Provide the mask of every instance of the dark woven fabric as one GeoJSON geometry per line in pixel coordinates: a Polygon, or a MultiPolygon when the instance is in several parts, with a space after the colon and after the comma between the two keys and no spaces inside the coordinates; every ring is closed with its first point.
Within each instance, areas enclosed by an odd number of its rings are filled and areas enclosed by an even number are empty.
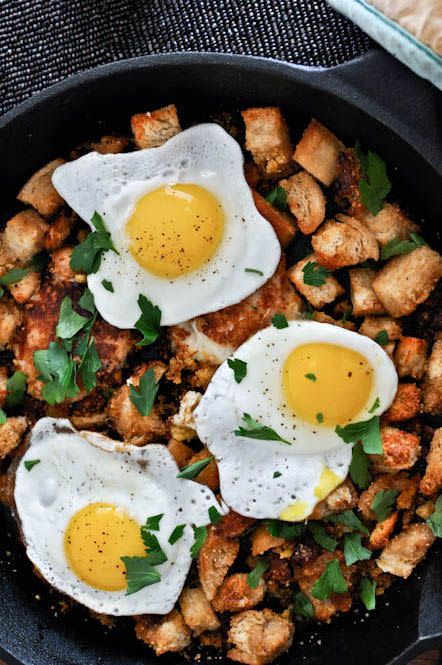
{"type": "Polygon", "coordinates": [[[309,65],[333,66],[358,55],[368,48],[369,40],[358,28],[336,13],[322,0],[58,0],[0,0],[0,59],[2,92],[0,102],[0,112],[5,112],[33,93],[72,74],[98,65],[133,56],[172,51],[219,51],[266,56],[309,65]]]}

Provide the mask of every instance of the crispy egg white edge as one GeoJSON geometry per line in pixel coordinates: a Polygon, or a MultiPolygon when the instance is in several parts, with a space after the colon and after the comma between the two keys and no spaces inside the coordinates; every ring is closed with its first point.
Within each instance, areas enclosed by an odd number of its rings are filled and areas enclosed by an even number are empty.
{"type": "Polygon", "coordinates": [[[95,210],[101,214],[120,254],[105,252],[98,273],[88,276],[88,285],[94,295],[97,308],[105,320],[119,328],[133,327],[140,314],[136,299],[141,292],[162,310],[162,325],[173,325],[238,302],[257,290],[274,274],[281,255],[281,247],[272,226],[258,212],[243,173],[243,156],[239,145],[226,131],[216,124],[207,123],[190,128],[169,139],[163,146],[124,154],[106,155],[91,153],[57,168],[51,178],[55,188],[77,214],[92,227],[90,220],[95,210]],[[129,253],[129,240],[123,231],[138,199],[149,191],[174,182],[199,184],[213,193],[223,205],[226,221],[224,237],[213,257],[199,269],[174,279],[162,278],[148,273],[139,266],[129,253]],[[114,294],[108,291],[101,285],[104,279],[113,282],[114,294]],[[263,276],[244,272],[246,267],[262,270],[263,276]],[[192,172],[193,167],[199,172],[197,178],[192,172]],[[221,162],[223,169],[215,170],[221,162]],[[111,186],[109,197],[107,185],[111,186]]]}
{"type": "Polygon", "coordinates": [[[234,357],[247,361],[247,375],[240,384],[236,383],[233,372],[225,362],[218,368],[194,414],[198,436],[217,459],[223,500],[239,513],[257,518],[277,518],[285,508],[297,501],[306,501],[313,508],[319,500],[313,493],[324,467],[330,468],[343,481],[348,473],[352,447],[335,434],[334,429],[298,421],[283,408],[275,415],[275,402],[283,405],[282,368],[287,357],[296,346],[309,342],[324,342],[345,345],[367,356],[375,370],[375,381],[367,406],[353,421],[366,420],[373,416],[368,411],[378,395],[380,399],[379,415],[389,407],[397,390],[397,375],[391,360],[379,345],[369,338],[329,324],[305,321],[291,321],[288,328],[280,330],[270,326],[256,334],[235,351],[234,357]],[[291,446],[277,441],[265,441],[235,436],[233,432],[241,426],[243,413],[248,413],[261,423],[273,428],[282,437],[292,441],[294,430],[296,439],[291,446]],[[273,375],[267,384],[260,384],[265,366],[261,358],[265,349],[275,349],[278,356],[271,365],[273,375]],[[257,387],[268,388],[272,399],[263,396],[257,387]],[[386,368],[385,375],[377,376],[376,366],[386,368]],[[272,478],[275,471],[283,474],[278,478],[272,478]],[[318,442],[315,450],[311,446],[311,440],[318,442]],[[288,418],[289,424],[282,422],[288,418]]]}
{"type": "Polygon", "coordinates": [[[150,444],[144,447],[137,447],[114,441],[94,432],[77,432],[68,420],[44,418],[37,422],[32,431],[29,446],[16,471],[15,502],[28,556],[50,585],[94,611],[117,616],[140,614],[165,614],[171,611],[183,587],[192,561],[190,549],[194,539],[191,525],[200,526],[209,524],[208,510],[213,504],[223,515],[227,510],[220,506],[211,490],[205,486],[190,480],[177,479],[178,467],[167,449],[162,445],[150,444]],[[70,519],[80,508],[97,501],[113,503],[124,509],[142,525],[148,516],[164,512],[157,536],[169,560],[157,568],[162,576],[162,581],[127,597],[125,590],[108,592],[96,589],[81,581],[69,568],[64,552],[64,533],[70,519]],[[183,523],[187,524],[183,537],[173,546],[167,542],[174,527],[183,523]],[[66,496],[65,490],[70,484],[76,489],[89,486],[88,492],[66,496]],[[24,460],[41,459],[30,471],[25,470],[24,460]],[[133,498],[128,497],[131,491],[139,494],[133,498]],[[122,489],[128,490],[128,496],[123,496],[122,489]]]}

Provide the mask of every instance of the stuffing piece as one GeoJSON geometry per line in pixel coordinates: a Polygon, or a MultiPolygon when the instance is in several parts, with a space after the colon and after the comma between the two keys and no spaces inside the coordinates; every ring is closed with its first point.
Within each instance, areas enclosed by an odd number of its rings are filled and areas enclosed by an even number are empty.
{"type": "Polygon", "coordinates": [[[251,610],[245,611],[232,617],[228,634],[228,641],[234,645],[227,653],[229,659],[248,665],[264,665],[271,662],[290,647],[293,641],[294,627],[289,619],[266,608],[261,611],[251,610]]]}
{"type": "Polygon", "coordinates": [[[172,104],[148,113],[132,115],[131,122],[131,126],[134,136],[136,145],[141,149],[158,147],[162,145],[168,140],[180,132],[181,128],[177,112],[176,106],[172,104]]]}
{"type": "Polygon", "coordinates": [[[236,538],[242,535],[255,521],[256,519],[241,515],[233,510],[230,510],[222,519],[216,528],[220,534],[228,538],[236,538]]]}
{"type": "Polygon", "coordinates": [[[290,280],[301,294],[305,297],[314,308],[321,309],[326,305],[331,303],[337,298],[344,294],[344,289],[333,275],[326,277],[325,282],[322,286],[314,286],[305,284],[303,269],[308,263],[317,263],[317,259],[314,254],[310,254],[293,266],[288,272],[288,276],[290,280]]]}
{"type": "Polygon", "coordinates": [[[377,215],[373,215],[367,211],[360,219],[373,234],[375,236],[381,247],[383,247],[389,242],[393,240],[401,240],[408,239],[411,232],[416,232],[420,231],[419,226],[413,223],[401,210],[396,204],[385,203],[382,209],[377,215]]]}
{"type": "Polygon", "coordinates": [[[282,538],[271,535],[266,525],[262,524],[254,530],[251,536],[251,553],[253,557],[259,556],[270,550],[278,547],[284,544],[284,539],[282,538]]]}
{"type": "Polygon", "coordinates": [[[24,264],[31,260],[32,257],[43,249],[45,235],[49,227],[43,218],[34,209],[27,209],[18,213],[7,222],[2,237],[2,254],[3,260],[9,267],[15,263],[24,264]]]}
{"type": "Polygon", "coordinates": [[[0,408],[4,406],[6,400],[7,392],[7,387],[6,387],[8,376],[8,369],[4,366],[0,366],[0,408]]]}
{"type": "Polygon", "coordinates": [[[319,520],[330,515],[340,513],[355,508],[358,502],[358,493],[350,478],[347,478],[344,482],[335,489],[324,499],[317,503],[309,519],[315,520],[319,520]]]}
{"type": "Polygon", "coordinates": [[[250,188],[255,189],[261,180],[261,175],[258,166],[252,161],[248,161],[244,163],[244,175],[247,182],[250,188]]]}
{"type": "Polygon", "coordinates": [[[309,173],[319,180],[324,186],[330,186],[338,173],[338,160],[340,152],[344,149],[344,145],[336,136],[320,123],[313,118],[304,132],[302,137],[296,146],[293,159],[309,173]]]}
{"type": "Polygon", "coordinates": [[[0,425],[0,459],[3,459],[7,455],[14,451],[20,442],[23,434],[27,428],[27,419],[21,416],[19,417],[9,417],[4,423],[0,425]]]}
{"type": "Polygon", "coordinates": [[[421,451],[419,436],[390,426],[381,426],[381,437],[384,451],[384,455],[370,455],[375,471],[381,473],[396,473],[399,471],[409,469],[413,467],[417,460],[421,451]]]}
{"type": "Polygon", "coordinates": [[[210,604],[201,588],[184,588],[179,599],[179,603],[182,615],[185,622],[192,632],[195,637],[206,631],[212,631],[216,630],[220,627],[220,623],[210,604]]]}
{"type": "Polygon", "coordinates": [[[291,243],[295,236],[297,228],[295,224],[295,221],[291,215],[284,211],[280,210],[271,204],[260,194],[252,189],[252,193],[255,205],[259,213],[270,223],[274,230],[282,247],[285,248],[291,243]]]}
{"type": "Polygon", "coordinates": [[[171,417],[172,428],[171,429],[172,437],[179,441],[189,441],[196,437],[196,428],[193,415],[193,412],[201,400],[202,394],[194,391],[187,391],[183,396],[180,402],[179,411],[171,417]]]}
{"type": "Polygon", "coordinates": [[[422,524],[413,524],[409,526],[386,545],[376,563],[382,571],[387,572],[405,579],[409,577],[416,565],[423,559],[429,548],[435,540],[435,536],[429,526],[422,524]]]}
{"type": "MultiPolygon", "coordinates": [[[[218,468],[215,460],[214,459],[192,480],[206,485],[213,491],[217,491],[219,488],[219,479],[218,468]]],[[[207,448],[203,448],[202,450],[191,457],[189,461],[189,465],[208,458],[212,456],[207,448]]]]}
{"type": "Polygon", "coordinates": [[[210,528],[206,539],[199,553],[198,560],[198,566],[200,581],[206,596],[209,601],[213,600],[219,587],[220,587],[227,574],[228,570],[235,560],[239,551],[239,543],[237,539],[229,538],[221,533],[218,529],[210,528]]]}
{"type": "Polygon", "coordinates": [[[48,229],[44,239],[44,247],[46,251],[51,252],[60,248],[67,239],[78,219],[79,219],[76,214],[72,212],[69,215],[62,211],[56,217],[48,229]]]}
{"type": "Polygon", "coordinates": [[[353,315],[357,317],[385,314],[385,309],[372,288],[372,283],[376,275],[376,271],[366,268],[354,268],[349,271],[352,311],[353,315]]]}
{"type": "Polygon", "coordinates": [[[324,572],[328,564],[337,559],[339,562],[342,574],[347,583],[349,590],[351,589],[354,566],[345,566],[343,554],[339,552],[332,553],[328,552],[324,552],[311,561],[301,566],[295,566],[294,572],[296,581],[297,581],[302,592],[307,595],[313,606],[316,619],[325,622],[329,622],[334,615],[339,612],[345,612],[349,610],[352,604],[352,599],[349,592],[341,594],[332,593],[327,600],[320,600],[314,597],[311,592],[314,585],[319,578],[324,572]]]}
{"type": "Polygon", "coordinates": [[[411,419],[415,417],[420,413],[421,401],[421,392],[419,387],[414,383],[403,383],[398,385],[398,388],[393,402],[387,411],[383,415],[383,420],[390,422],[398,422],[411,419]]]}
{"type": "Polygon", "coordinates": [[[257,587],[253,589],[248,585],[246,573],[236,573],[225,578],[212,601],[213,608],[218,612],[238,612],[251,609],[257,606],[264,598],[266,587],[264,580],[260,579],[257,587]]]}
{"type": "Polygon", "coordinates": [[[90,148],[91,150],[99,153],[104,155],[109,154],[117,154],[125,151],[128,146],[129,142],[128,137],[110,135],[106,135],[101,137],[99,141],[90,143],[90,148]]]}
{"type": "Polygon", "coordinates": [[[312,237],[312,246],[320,264],[332,270],[361,263],[369,259],[379,260],[379,246],[374,236],[357,219],[339,214],[335,220],[328,220],[312,237]]]}
{"type": "Polygon", "coordinates": [[[312,176],[304,170],[287,179],[279,181],[279,185],[285,189],[287,193],[287,202],[289,210],[294,216],[298,226],[303,233],[308,235],[313,233],[320,225],[325,220],[326,200],[321,188],[312,176]]]}
{"type": "Polygon", "coordinates": [[[420,484],[420,490],[424,495],[429,496],[441,490],[442,486],[442,428],[440,428],[435,431],[431,442],[431,446],[426,461],[427,464],[425,473],[420,484]]]}
{"type": "Polygon", "coordinates": [[[10,345],[17,329],[20,325],[22,320],[22,312],[11,302],[0,301],[0,348],[4,348],[10,345]]]}
{"type": "Polygon", "coordinates": [[[434,344],[432,350],[428,363],[423,386],[423,410],[425,413],[436,414],[442,413],[442,339],[437,339],[434,344]]]}
{"type": "Polygon", "coordinates": [[[409,478],[402,473],[396,475],[390,474],[379,475],[359,497],[358,507],[364,519],[368,521],[372,520],[376,520],[376,515],[371,509],[372,502],[378,492],[382,490],[397,489],[400,493],[396,500],[396,505],[398,510],[408,510],[413,506],[418,487],[419,480],[417,477],[413,478],[409,478]]]}
{"type": "Polygon", "coordinates": [[[146,614],[135,618],[135,633],[137,638],[149,645],[155,652],[159,656],[165,653],[172,652],[180,652],[191,644],[191,632],[179,611],[174,608],[170,613],[155,620],[146,614]]]}
{"type": "Polygon", "coordinates": [[[38,289],[40,282],[40,273],[31,271],[20,280],[19,282],[12,284],[8,287],[12,297],[19,304],[23,304],[29,300],[33,294],[38,289]]]}
{"type": "Polygon", "coordinates": [[[400,339],[394,354],[394,361],[399,377],[409,376],[418,380],[422,378],[425,372],[427,356],[427,342],[422,339],[404,336],[400,339]]]}
{"type": "Polygon", "coordinates": [[[71,255],[72,257],[73,247],[69,246],[65,246],[54,251],[51,255],[51,261],[49,265],[49,271],[55,283],[86,283],[86,277],[73,271],[70,265],[71,255]]]}
{"type": "Polygon", "coordinates": [[[367,211],[360,198],[359,186],[362,176],[361,166],[353,148],[345,148],[340,154],[338,158],[338,171],[335,183],[335,201],[346,213],[357,218],[364,217],[367,211]]]}
{"type": "Polygon", "coordinates": [[[273,178],[284,175],[292,170],[291,154],[292,150],[288,128],[280,109],[276,107],[266,107],[264,108],[250,108],[241,112],[245,125],[245,147],[249,151],[263,176],[273,178]]]}
{"type": "Polygon", "coordinates": [[[370,535],[369,540],[369,549],[375,550],[384,548],[388,543],[396,525],[399,513],[397,512],[393,512],[384,520],[377,523],[370,535]]]}
{"type": "Polygon", "coordinates": [[[398,340],[402,334],[402,329],[400,323],[391,317],[385,316],[380,316],[376,317],[370,316],[366,316],[359,329],[359,333],[369,337],[375,339],[378,334],[383,331],[387,333],[389,340],[398,340]]]}
{"type": "Polygon", "coordinates": [[[169,441],[167,447],[172,456],[179,467],[183,467],[188,465],[194,453],[193,449],[187,446],[181,441],[176,440],[172,438],[169,441]]]}
{"type": "Polygon", "coordinates": [[[425,245],[413,251],[390,259],[378,273],[373,282],[373,287],[378,297],[390,315],[396,318],[409,315],[422,303],[427,299],[437,282],[442,276],[442,257],[435,251],[425,245]]]}
{"type": "Polygon", "coordinates": [[[48,218],[55,214],[63,206],[63,200],[56,190],[52,183],[52,175],[57,168],[66,162],[64,159],[55,159],[44,166],[30,177],[22,188],[17,196],[18,200],[25,204],[29,205],[36,209],[43,217],[48,218]]]}
{"type": "Polygon", "coordinates": [[[321,311],[318,311],[313,313],[313,320],[318,321],[316,322],[326,323],[354,331],[355,329],[355,324],[350,320],[345,321],[341,319],[337,320],[321,311]]]}

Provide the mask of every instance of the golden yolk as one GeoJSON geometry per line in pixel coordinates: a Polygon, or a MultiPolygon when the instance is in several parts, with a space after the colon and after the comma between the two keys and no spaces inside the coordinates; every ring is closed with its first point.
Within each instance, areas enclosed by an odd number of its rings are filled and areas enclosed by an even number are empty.
{"type": "Polygon", "coordinates": [[[199,185],[191,184],[176,184],[159,188],[143,196],[137,203],[134,211],[126,225],[126,232],[130,240],[130,251],[137,263],[148,271],[160,277],[171,278],[177,277],[198,269],[213,256],[221,240],[224,229],[224,213],[221,205],[214,195],[199,185]]]}
{"type": "Polygon", "coordinates": [[[66,530],[64,541],[65,552],[69,566],[76,576],[84,582],[97,589],[108,591],[124,590],[127,586],[124,562],[120,561],[122,556],[145,556],[145,548],[140,533],[140,526],[130,516],[115,505],[97,502],[83,508],[73,515],[66,530]]]}
{"type": "Polygon", "coordinates": [[[283,386],[288,404],[296,416],[316,425],[321,424],[327,426],[344,425],[356,416],[367,404],[372,390],[373,368],[366,358],[359,353],[348,348],[326,343],[308,343],[295,348],[286,360],[283,370],[283,386]]]}

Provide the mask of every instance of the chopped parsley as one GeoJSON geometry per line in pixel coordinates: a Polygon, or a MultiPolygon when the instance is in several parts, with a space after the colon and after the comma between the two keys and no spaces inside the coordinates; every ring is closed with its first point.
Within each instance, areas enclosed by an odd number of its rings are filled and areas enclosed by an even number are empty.
{"type": "MultiPolygon", "coordinates": [[[[49,260],[47,252],[43,251],[35,255],[31,259],[24,268],[15,268],[8,271],[0,277],[0,285],[4,286],[18,283],[31,272],[40,272],[44,270],[49,260]]],[[[3,294],[3,289],[0,289],[0,298],[3,294]]]]}
{"type": "Polygon", "coordinates": [[[83,309],[87,311],[92,314],[95,314],[96,310],[93,294],[87,286],[83,292],[78,302],[79,306],[83,309]]]}
{"type": "Polygon", "coordinates": [[[287,193],[285,189],[279,185],[275,186],[265,197],[268,202],[279,209],[283,211],[287,209],[287,193]]]}
{"type": "Polygon", "coordinates": [[[276,471],[273,474],[273,478],[275,479],[279,477],[281,477],[282,474],[280,472],[276,471]]]}
{"type": "Polygon", "coordinates": [[[367,560],[371,558],[372,552],[364,547],[361,543],[361,533],[354,533],[348,534],[347,532],[344,536],[344,553],[346,565],[349,566],[357,561],[363,560],[367,560]]]}
{"type": "Polygon", "coordinates": [[[35,466],[40,463],[41,460],[40,459],[37,459],[33,460],[26,460],[24,463],[24,465],[27,471],[29,472],[35,466]]]}
{"type": "Polygon", "coordinates": [[[248,413],[244,413],[242,418],[246,426],[247,427],[240,426],[239,429],[234,431],[235,436],[263,440],[269,440],[278,441],[288,445],[292,445],[290,441],[284,439],[271,428],[261,424],[253,419],[248,413]]]}
{"type": "Polygon", "coordinates": [[[67,398],[75,397],[80,391],[76,381],[77,366],[74,360],[62,345],[58,342],[50,342],[48,349],[35,351],[33,357],[34,365],[39,373],[37,378],[44,383],[42,390],[42,397],[50,405],[61,403],[67,398]]]}
{"type": "Polygon", "coordinates": [[[215,457],[211,456],[210,457],[200,460],[183,468],[177,475],[176,478],[188,479],[192,479],[196,477],[203,469],[207,467],[214,458],[215,457]]]}
{"type": "Polygon", "coordinates": [[[208,510],[209,519],[212,524],[216,525],[220,522],[222,518],[222,513],[221,515],[215,506],[211,506],[208,510]]]}
{"type": "Polygon", "coordinates": [[[103,220],[98,212],[94,212],[91,221],[96,230],[88,234],[85,240],[74,248],[71,258],[70,263],[71,268],[76,272],[82,272],[88,274],[96,273],[100,267],[102,256],[106,251],[112,251],[118,254],[111,238],[111,234],[107,231],[103,220]]]}
{"type": "Polygon", "coordinates": [[[361,444],[354,445],[352,451],[352,458],[349,470],[351,478],[356,485],[361,489],[366,489],[370,484],[372,477],[370,472],[371,460],[365,452],[361,444]]]}
{"type": "Polygon", "coordinates": [[[319,265],[315,262],[309,261],[302,269],[303,274],[303,278],[304,284],[311,286],[323,286],[326,282],[327,278],[331,275],[331,272],[325,268],[319,265]]]}
{"type": "Polygon", "coordinates": [[[70,297],[65,297],[61,304],[58,323],[56,329],[56,335],[61,339],[70,339],[76,335],[81,330],[82,330],[90,319],[79,314],[73,309],[72,302],[70,297]]]}
{"type": "Polygon", "coordinates": [[[9,407],[12,408],[16,407],[22,404],[26,394],[27,384],[27,375],[21,371],[17,371],[10,377],[9,377],[6,383],[6,389],[7,393],[6,402],[9,407]]]}
{"type": "Polygon", "coordinates": [[[181,524],[176,526],[169,537],[168,542],[172,545],[182,538],[186,526],[185,524],[181,524]]]}
{"type": "Polygon", "coordinates": [[[30,271],[28,268],[16,269],[12,269],[5,273],[0,277],[0,283],[2,286],[11,285],[16,283],[22,280],[30,271]]]}
{"type": "Polygon", "coordinates": [[[252,571],[249,572],[247,576],[247,583],[251,589],[256,589],[258,586],[261,578],[264,573],[269,567],[269,562],[265,559],[259,559],[256,564],[252,571]]]}
{"type": "Polygon", "coordinates": [[[327,533],[323,526],[315,522],[309,522],[308,525],[309,530],[313,537],[316,542],[322,547],[333,553],[339,543],[327,533]]]}
{"type": "Polygon", "coordinates": [[[194,542],[190,550],[192,558],[196,558],[198,555],[206,539],[207,535],[207,530],[205,526],[198,527],[193,527],[194,535],[194,542]]]}
{"type": "Polygon", "coordinates": [[[108,280],[104,279],[103,279],[101,283],[105,290],[106,290],[109,292],[114,293],[114,288],[112,282],[108,280]]]}
{"type": "Polygon", "coordinates": [[[157,514],[159,515],[152,516],[146,519],[145,529],[149,530],[158,531],[159,531],[160,527],[160,522],[164,514],[157,514]]]}
{"type": "Polygon", "coordinates": [[[439,495],[435,503],[435,509],[433,513],[426,522],[433,532],[436,537],[442,538],[442,495],[439,495]]]}
{"type": "Polygon", "coordinates": [[[376,494],[371,505],[371,510],[375,513],[376,517],[379,522],[384,521],[393,511],[397,496],[399,495],[399,491],[395,489],[383,489],[376,494]]]}
{"type": "Polygon", "coordinates": [[[130,400],[137,410],[142,416],[147,416],[151,413],[158,390],[158,385],[156,382],[155,373],[153,369],[149,367],[140,378],[138,387],[130,384],[130,400]]]}
{"type": "Polygon", "coordinates": [[[351,315],[353,311],[353,309],[351,305],[350,306],[346,308],[341,319],[342,323],[346,323],[351,315]]]}
{"type": "Polygon", "coordinates": [[[375,592],[377,584],[375,580],[371,580],[366,577],[362,577],[360,585],[360,596],[363,603],[365,607],[368,611],[374,610],[376,605],[376,596],[375,592]]]}
{"type": "Polygon", "coordinates": [[[316,419],[319,424],[323,423],[324,419],[323,413],[319,412],[316,415],[316,419]]]}
{"type": "Polygon", "coordinates": [[[245,267],[244,272],[258,274],[256,275],[262,276],[265,274],[260,270],[252,268],[246,268],[245,267]]]}
{"type": "Polygon", "coordinates": [[[381,260],[386,260],[394,256],[407,254],[422,246],[426,245],[425,241],[419,234],[411,232],[409,238],[410,239],[394,239],[388,242],[381,250],[381,260]]]}
{"type": "Polygon", "coordinates": [[[308,373],[304,375],[307,379],[313,382],[316,382],[317,380],[317,378],[315,374],[311,373],[308,373]]]}
{"type": "Polygon", "coordinates": [[[380,433],[380,420],[379,416],[373,416],[370,420],[364,421],[349,424],[344,427],[336,426],[335,431],[337,435],[343,439],[345,443],[356,443],[361,441],[365,452],[368,454],[381,454],[384,452],[380,433]]]}
{"type": "Polygon", "coordinates": [[[239,384],[244,379],[247,374],[247,362],[244,361],[237,358],[233,359],[228,359],[227,362],[228,366],[233,370],[235,381],[239,384]]]}
{"type": "Polygon", "coordinates": [[[379,408],[380,404],[379,396],[378,398],[377,396],[372,406],[368,411],[371,415],[372,414],[379,408]]]}
{"type": "Polygon", "coordinates": [[[137,344],[138,347],[146,346],[151,344],[157,340],[159,333],[161,318],[161,312],[159,308],[151,303],[144,295],[140,294],[138,298],[138,304],[142,314],[135,324],[135,328],[142,333],[143,337],[137,344]]]}
{"type": "Polygon", "coordinates": [[[6,414],[2,408],[0,408],[0,425],[4,424],[7,420],[7,418],[6,414]]]}
{"type": "Polygon", "coordinates": [[[319,600],[327,600],[332,593],[342,594],[347,592],[348,588],[347,584],[342,574],[338,560],[335,559],[329,563],[323,573],[312,587],[312,595],[319,600]]]}
{"type": "Polygon", "coordinates": [[[348,510],[341,513],[335,515],[331,515],[326,518],[328,522],[329,521],[335,524],[342,524],[348,527],[365,535],[369,535],[369,531],[357,516],[353,510],[348,510]]]}
{"type": "Polygon", "coordinates": [[[274,519],[270,520],[266,520],[265,523],[268,531],[271,535],[275,537],[279,537],[288,540],[294,540],[300,537],[304,534],[306,526],[303,523],[295,524],[288,523],[274,519]]]}
{"type": "Polygon", "coordinates": [[[284,314],[279,313],[277,313],[272,317],[271,321],[274,327],[278,329],[283,329],[289,327],[289,325],[287,319],[284,314]]]}
{"type": "Polygon", "coordinates": [[[386,330],[382,330],[378,333],[377,333],[374,339],[375,342],[382,346],[385,346],[390,342],[388,334],[386,330]]]}
{"type": "Polygon", "coordinates": [[[294,596],[294,611],[296,615],[303,616],[307,618],[314,618],[314,610],[312,604],[310,600],[303,592],[299,591],[294,596]]]}
{"type": "Polygon", "coordinates": [[[372,215],[377,215],[382,208],[386,198],[391,189],[391,183],[387,174],[386,164],[378,154],[370,150],[367,155],[364,154],[358,142],[355,147],[355,152],[360,164],[362,173],[362,178],[359,184],[359,191],[362,202],[372,215]]]}
{"type": "Polygon", "coordinates": [[[133,557],[125,556],[121,558],[126,568],[127,588],[126,596],[137,592],[146,587],[161,581],[161,575],[148,561],[147,557],[131,556],[133,557]]]}

